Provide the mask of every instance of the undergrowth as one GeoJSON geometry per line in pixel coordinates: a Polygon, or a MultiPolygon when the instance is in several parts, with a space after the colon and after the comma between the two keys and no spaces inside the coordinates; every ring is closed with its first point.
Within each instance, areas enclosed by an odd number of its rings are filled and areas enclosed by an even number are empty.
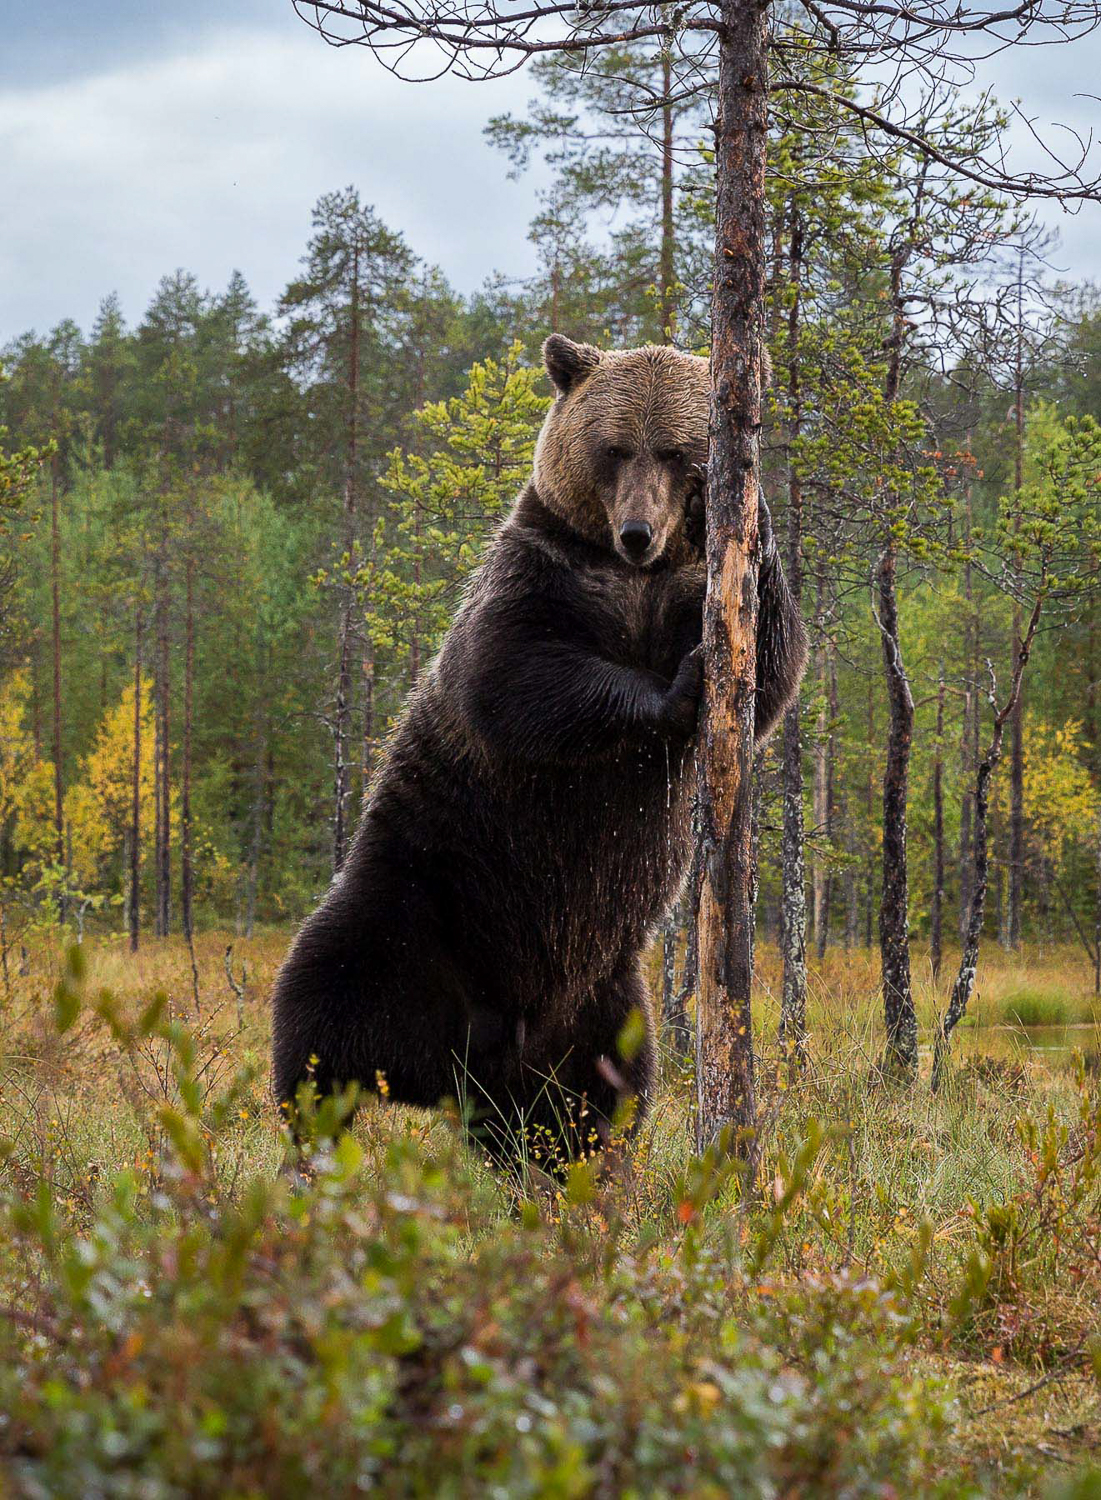
{"type": "Polygon", "coordinates": [[[1097,1078],[1081,1066],[1057,1072],[1017,1060],[961,1057],[941,1095],[882,1084],[874,1069],[875,1037],[866,1018],[819,1018],[810,1068],[794,1085],[763,1037],[760,1171],[754,1193],[722,1148],[697,1158],[690,1147],[690,1078],[673,1057],[655,1107],[629,1152],[577,1167],[561,1185],[533,1173],[496,1173],[467,1147],[457,1113],[406,1111],[371,1098],[348,1130],[344,1101],[326,1101],[311,1118],[306,1159],[295,1158],[266,1096],[265,956],[281,943],[260,944],[241,999],[223,978],[223,952],[212,938],[201,949],[199,1003],[178,953],[134,984],[117,952],[74,953],[53,975],[34,970],[0,1015],[0,1475],[18,1496],[123,1495],[662,1496],[1096,1494],[1081,1466],[1098,1439],[1096,1312],[1101,1296],[1101,1100],[1097,1078]]]}

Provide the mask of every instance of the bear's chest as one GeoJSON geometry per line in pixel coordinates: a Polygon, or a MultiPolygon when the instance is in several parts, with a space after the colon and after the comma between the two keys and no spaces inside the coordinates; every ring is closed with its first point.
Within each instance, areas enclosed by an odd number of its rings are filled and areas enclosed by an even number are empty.
{"type": "Polygon", "coordinates": [[[598,621],[603,646],[614,659],[669,675],[693,641],[694,622],[699,618],[704,589],[704,569],[686,568],[651,573],[618,571],[613,574],[597,571],[579,581],[593,619],[598,621]]]}

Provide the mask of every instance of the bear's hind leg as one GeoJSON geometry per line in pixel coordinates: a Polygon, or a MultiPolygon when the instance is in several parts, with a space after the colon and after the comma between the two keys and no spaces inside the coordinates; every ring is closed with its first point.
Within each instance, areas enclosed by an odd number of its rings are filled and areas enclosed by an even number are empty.
{"type": "Polygon", "coordinates": [[[648,1108],[653,1086],[656,1052],[652,1014],[637,955],[631,954],[579,1004],[575,1025],[540,1048],[541,1057],[525,1059],[524,1098],[515,1125],[526,1136],[527,1148],[539,1165],[558,1171],[575,1159],[596,1154],[611,1142],[618,1112],[627,1101],[633,1101],[626,1132],[631,1135],[648,1108]]]}

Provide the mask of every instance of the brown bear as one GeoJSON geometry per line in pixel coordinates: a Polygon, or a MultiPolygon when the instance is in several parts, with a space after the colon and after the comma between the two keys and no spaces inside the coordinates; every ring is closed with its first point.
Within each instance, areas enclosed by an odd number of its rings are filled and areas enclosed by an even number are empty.
{"type": "MultiPolygon", "coordinates": [[[[553,334],[543,352],[556,397],[538,439],[532,476],[496,536],[436,658],[410,697],[391,739],[345,865],[297,937],[278,977],[274,997],[274,1093],[288,1106],[309,1075],[323,1092],[354,1080],[372,1089],[383,1076],[390,1098],[428,1107],[448,1095],[468,1101],[483,1140],[508,1152],[529,1128],[552,1132],[568,1155],[603,1137],[622,1088],[646,1104],[655,1059],[650,1012],[639,955],[682,884],[689,847],[693,751],[701,686],[700,645],[705,577],[697,521],[708,443],[709,375],[707,362],[661,346],[606,353],[553,334]],[[617,1039],[636,1010],[645,1020],[644,1042],[627,1060],[617,1059],[617,1039]]],[[[765,739],[796,692],[807,654],[803,626],[784,581],[766,509],[761,505],[756,735],[765,739]]]]}

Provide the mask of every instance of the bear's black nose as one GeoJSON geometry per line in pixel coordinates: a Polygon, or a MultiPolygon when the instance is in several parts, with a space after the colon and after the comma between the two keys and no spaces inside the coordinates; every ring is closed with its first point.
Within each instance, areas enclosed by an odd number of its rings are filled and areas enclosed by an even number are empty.
{"type": "Polygon", "coordinates": [[[641,557],[649,547],[652,537],[652,529],[647,523],[637,520],[628,520],[622,526],[620,532],[620,541],[624,549],[630,557],[635,558],[641,557]]]}

